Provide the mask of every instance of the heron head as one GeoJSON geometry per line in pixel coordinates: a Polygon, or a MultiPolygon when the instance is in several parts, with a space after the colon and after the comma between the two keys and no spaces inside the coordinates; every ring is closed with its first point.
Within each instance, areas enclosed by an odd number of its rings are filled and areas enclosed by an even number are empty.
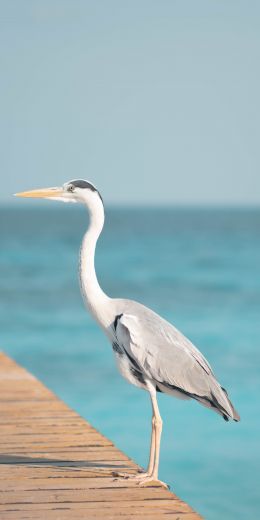
{"type": "Polygon", "coordinates": [[[74,203],[81,202],[89,205],[93,203],[97,198],[102,200],[102,198],[98,191],[93,184],[88,181],[79,179],[80,180],[72,180],[66,183],[61,187],[54,187],[34,190],[17,193],[14,195],[19,197],[34,198],[43,198],[51,200],[56,200],[66,202],[72,202],[74,203]]]}

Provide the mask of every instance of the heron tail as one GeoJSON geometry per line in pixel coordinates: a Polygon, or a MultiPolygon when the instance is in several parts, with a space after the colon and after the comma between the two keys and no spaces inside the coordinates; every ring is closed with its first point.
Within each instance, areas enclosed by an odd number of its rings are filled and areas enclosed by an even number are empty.
{"type": "Polygon", "coordinates": [[[230,408],[231,408],[232,414],[228,416],[236,422],[239,422],[240,420],[240,416],[234,407],[230,399],[229,398],[228,394],[225,388],[221,387],[221,390],[224,392],[225,396],[230,408]]]}
{"type": "Polygon", "coordinates": [[[231,401],[225,388],[222,387],[216,382],[215,388],[211,392],[211,396],[213,405],[222,416],[227,421],[231,419],[237,422],[240,421],[240,417],[238,413],[235,409],[231,401]]]}

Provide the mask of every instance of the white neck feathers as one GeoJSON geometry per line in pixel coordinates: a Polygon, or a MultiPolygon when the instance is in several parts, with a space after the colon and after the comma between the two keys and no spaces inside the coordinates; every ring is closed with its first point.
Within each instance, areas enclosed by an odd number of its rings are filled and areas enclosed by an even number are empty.
{"type": "Polygon", "coordinates": [[[107,316],[107,305],[109,298],[102,290],[97,280],[95,268],[95,254],[96,244],[104,224],[104,210],[102,202],[98,195],[93,196],[92,200],[87,200],[87,206],[89,211],[90,219],[89,227],[85,235],[84,235],[80,252],[79,273],[81,290],[83,298],[92,315],[98,320],[103,327],[106,327],[109,323],[109,319],[107,316]]]}

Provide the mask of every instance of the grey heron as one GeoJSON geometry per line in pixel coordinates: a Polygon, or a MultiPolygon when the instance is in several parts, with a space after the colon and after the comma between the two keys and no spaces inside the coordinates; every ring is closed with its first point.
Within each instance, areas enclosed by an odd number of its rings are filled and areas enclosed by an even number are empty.
{"type": "MultiPolygon", "coordinates": [[[[166,485],[158,479],[158,475],[162,422],[157,401],[157,392],[162,392],[183,399],[193,399],[221,415],[226,421],[230,420],[239,421],[240,417],[234,408],[225,389],[219,384],[208,362],[198,349],[180,332],[171,324],[153,311],[140,303],[126,299],[111,298],[103,292],[98,282],[95,270],[95,254],[96,244],[104,224],[104,207],[101,195],[92,183],[84,180],[72,180],[59,187],[29,191],[16,194],[21,197],[42,198],[67,202],[82,203],[88,208],[90,218],[89,225],[82,242],[79,265],[80,285],[83,298],[89,311],[104,331],[111,343],[119,371],[130,383],[149,392],[152,406],[152,428],[149,461],[147,471],[133,476],[142,486],[155,482],[166,485]]],[[[128,479],[130,475],[123,475],[128,479]]]]}

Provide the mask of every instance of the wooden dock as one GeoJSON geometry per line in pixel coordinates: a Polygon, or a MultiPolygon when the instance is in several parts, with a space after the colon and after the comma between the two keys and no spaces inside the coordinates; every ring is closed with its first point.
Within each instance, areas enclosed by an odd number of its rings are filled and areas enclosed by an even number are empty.
{"type": "Polygon", "coordinates": [[[7,520],[93,520],[103,519],[110,520],[135,520],[144,518],[148,520],[197,520],[202,519],[189,506],[172,493],[160,487],[140,487],[134,482],[114,480],[112,472],[118,470],[132,473],[139,469],[137,465],[87,422],[67,406],[33,376],[5,355],[0,352],[0,520],[7,520]]]}

